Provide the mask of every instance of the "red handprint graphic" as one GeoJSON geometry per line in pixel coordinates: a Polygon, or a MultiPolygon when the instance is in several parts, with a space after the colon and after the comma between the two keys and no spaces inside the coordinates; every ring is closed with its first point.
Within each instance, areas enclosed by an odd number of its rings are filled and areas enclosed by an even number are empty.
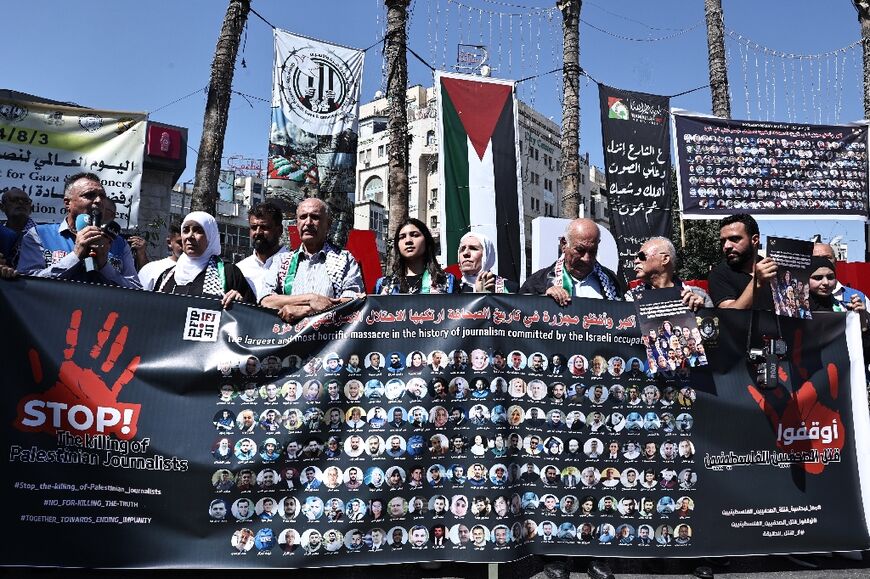
{"type": "MultiPolygon", "coordinates": [[[[94,361],[94,368],[78,365],[74,358],[78,343],[82,314],[82,310],[75,310],[70,317],[70,325],[66,332],[66,347],[63,352],[64,359],[60,366],[56,383],[43,393],[26,396],[19,402],[16,427],[22,430],[55,433],[59,430],[67,430],[75,434],[103,434],[114,433],[118,438],[129,439],[135,436],[141,404],[118,403],[118,397],[124,387],[133,379],[140,360],[139,356],[134,356],[110,387],[107,383],[107,377],[113,370],[124,349],[128,333],[128,326],[121,326],[109,347],[102,364],[98,362],[114,329],[119,316],[115,311],[108,314],[89,353],[89,357],[94,361]]],[[[44,378],[39,354],[31,348],[29,356],[34,383],[39,384],[44,378]]]]}
{"type": "Polygon", "coordinates": [[[812,462],[804,462],[799,465],[809,474],[819,474],[823,472],[829,456],[838,455],[844,444],[846,434],[839,411],[829,408],[819,401],[819,394],[827,387],[831,399],[836,401],[839,394],[839,375],[837,367],[830,363],[810,376],[807,370],[800,365],[801,335],[798,331],[795,340],[795,363],[803,383],[800,387],[792,392],[789,388],[790,377],[783,367],[779,368],[776,388],[761,391],[753,385],[748,386],[749,393],[767,416],[777,435],[776,445],[780,450],[788,452],[818,452],[818,458],[812,462]]]}

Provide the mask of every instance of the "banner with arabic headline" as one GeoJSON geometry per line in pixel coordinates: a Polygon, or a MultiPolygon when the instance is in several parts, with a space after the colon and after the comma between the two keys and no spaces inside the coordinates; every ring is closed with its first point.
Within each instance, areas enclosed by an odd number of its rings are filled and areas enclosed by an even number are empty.
{"type": "Polygon", "coordinates": [[[672,195],[670,181],[669,97],[623,90],[599,84],[599,92],[606,177],[613,233],[617,241],[621,273],[629,280],[634,279],[634,258],[644,242],[652,236],[670,237],[672,230],[672,195]]]}
{"type": "Polygon", "coordinates": [[[32,218],[39,223],[56,223],[64,218],[65,208],[63,200],[64,178],[79,172],[91,172],[98,176],[109,197],[115,200],[117,208],[116,220],[124,229],[138,224],[138,210],[147,119],[147,114],[98,110],[16,100],[0,99],[0,192],[12,186],[25,190],[33,204],[32,218]]]}
{"type": "Polygon", "coordinates": [[[759,387],[743,352],[748,318],[738,311],[702,311],[695,330],[671,325],[640,335],[633,304],[581,299],[564,309],[545,297],[492,295],[373,296],[295,325],[281,323],[270,311],[244,305],[221,311],[218,301],[28,278],[0,284],[0,315],[5,321],[0,447],[8,465],[2,470],[3,524],[30,538],[0,554],[0,564],[13,566],[283,568],[435,561],[506,562],[531,553],[634,557],[702,556],[867,549],[865,496],[868,419],[857,324],[840,314],[819,314],[814,320],[780,319],[788,353],[780,360],[779,383],[772,390],[759,387]],[[707,367],[647,366],[646,349],[654,338],[672,339],[708,356],[707,367]],[[49,549],[37,537],[64,536],[49,549]]]}
{"type": "Polygon", "coordinates": [[[829,218],[866,220],[870,209],[870,190],[868,186],[868,127],[862,124],[838,125],[817,125],[724,119],[674,110],[674,135],[682,210],[685,218],[714,219],[740,212],[789,219],[818,219],[823,216],[829,218]]]}

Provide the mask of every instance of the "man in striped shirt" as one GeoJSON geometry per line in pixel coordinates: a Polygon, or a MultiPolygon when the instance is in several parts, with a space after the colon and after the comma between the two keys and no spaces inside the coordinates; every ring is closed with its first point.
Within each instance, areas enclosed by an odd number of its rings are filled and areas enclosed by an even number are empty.
{"type": "Polygon", "coordinates": [[[335,248],[326,241],[332,218],[327,205],[321,199],[307,198],[298,205],[296,226],[302,243],[297,250],[280,255],[257,288],[257,300],[263,306],[278,310],[278,315],[283,321],[292,322],[326,310],[355,297],[364,290],[359,265],[348,251],[335,248]]]}

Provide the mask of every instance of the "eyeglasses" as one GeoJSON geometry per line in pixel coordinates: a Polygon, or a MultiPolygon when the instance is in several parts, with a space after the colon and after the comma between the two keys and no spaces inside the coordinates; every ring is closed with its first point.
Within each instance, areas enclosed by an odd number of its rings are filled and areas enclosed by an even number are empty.
{"type": "MultiPolygon", "coordinates": [[[[638,251],[635,258],[642,262],[648,260],[646,259],[651,256],[647,254],[647,253],[643,251],[638,251]]],[[[652,255],[663,255],[667,253],[668,252],[658,252],[651,254],[652,255]]]]}

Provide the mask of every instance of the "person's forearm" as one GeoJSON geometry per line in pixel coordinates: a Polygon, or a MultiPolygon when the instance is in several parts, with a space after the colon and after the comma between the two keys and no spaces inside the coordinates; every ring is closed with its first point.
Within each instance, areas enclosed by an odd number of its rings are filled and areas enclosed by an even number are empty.
{"type": "MultiPolygon", "coordinates": [[[[720,303],[718,307],[726,309],[751,309],[753,305],[753,300],[754,294],[753,290],[755,282],[754,277],[746,286],[744,290],[738,298],[734,300],[726,300],[720,303]]],[[[764,291],[766,286],[763,286],[755,289],[755,292],[764,291]]]]}
{"type": "Polygon", "coordinates": [[[292,295],[287,295],[271,294],[264,297],[260,302],[261,306],[274,309],[279,309],[285,306],[296,307],[308,307],[310,302],[310,294],[292,295]]]}

